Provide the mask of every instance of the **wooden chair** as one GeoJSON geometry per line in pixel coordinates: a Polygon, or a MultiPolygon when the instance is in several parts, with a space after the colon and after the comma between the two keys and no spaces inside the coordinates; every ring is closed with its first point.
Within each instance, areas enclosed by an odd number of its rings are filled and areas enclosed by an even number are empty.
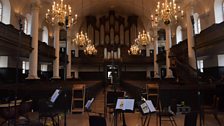
{"type": "Polygon", "coordinates": [[[201,106],[202,116],[202,122],[204,126],[205,122],[205,114],[212,114],[216,120],[219,125],[220,126],[222,126],[221,122],[218,117],[219,111],[218,110],[219,100],[219,96],[218,98],[215,94],[213,97],[213,104],[211,105],[203,105],[201,106]]]}

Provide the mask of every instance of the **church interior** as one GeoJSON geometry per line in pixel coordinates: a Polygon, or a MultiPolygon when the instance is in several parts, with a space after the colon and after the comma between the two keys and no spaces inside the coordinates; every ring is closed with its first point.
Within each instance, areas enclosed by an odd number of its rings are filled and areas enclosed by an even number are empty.
{"type": "Polygon", "coordinates": [[[7,126],[224,126],[224,48],[224,4],[224,0],[0,0],[0,126],[7,126]]]}

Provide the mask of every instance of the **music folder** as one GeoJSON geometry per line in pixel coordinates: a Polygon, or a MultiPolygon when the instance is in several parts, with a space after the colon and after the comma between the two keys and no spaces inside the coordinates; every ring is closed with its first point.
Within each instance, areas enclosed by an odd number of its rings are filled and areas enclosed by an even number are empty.
{"type": "Polygon", "coordinates": [[[54,103],[60,94],[61,90],[60,89],[56,89],[53,94],[50,98],[50,102],[53,103],[54,103]]]}
{"type": "Polygon", "coordinates": [[[90,108],[94,100],[94,98],[90,99],[92,100],[88,100],[85,106],[86,110],[90,110],[90,108]]]}
{"type": "Polygon", "coordinates": [[[155,112],[156,110],[151,100],[146,100],[146,101],[141,104],[140,105],[140,109],[141,107],[142,114],[146,114],[155,112]]]}
{"type": "Polygon", "coordinates": [[[114,109],[118,110],[129,111],[133,111],[134,109],[134,99],[117,99],[116,108],[114,109]]]}

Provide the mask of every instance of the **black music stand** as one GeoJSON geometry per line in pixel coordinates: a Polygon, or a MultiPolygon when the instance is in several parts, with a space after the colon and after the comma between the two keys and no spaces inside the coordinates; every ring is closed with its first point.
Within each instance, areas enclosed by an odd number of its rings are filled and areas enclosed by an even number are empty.
{"type": "Polygon", "coordinates": [[[123,126],[128,126],[126,125],[125,114],[123,113],[128,112],[134,112],[134,104],[135,100],[133,99],[117,99],[116,105],[114,113],[115,118],[114,116],[114,125],[117,126],[117,114],[118,112],[122,112],[122,114],[123,126]]]}
{"type": "Polygon", "coordinates": [[[156,112],[156,110],[151,100],[147,100],[143,99],[138,103],[139,109],[140,111],[143,116],[147,116],[146,117],[143,123],[143,126],[146,126],[144,125],[148,126],[151,118],[151,114],[155,112],[156,112]]]}

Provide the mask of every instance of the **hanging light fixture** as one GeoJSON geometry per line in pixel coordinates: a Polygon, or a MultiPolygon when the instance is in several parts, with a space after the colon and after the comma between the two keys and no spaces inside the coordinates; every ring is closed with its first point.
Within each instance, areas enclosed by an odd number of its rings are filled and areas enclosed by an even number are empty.
{"type": "Polygon", "coordinates": [[[147,33],[143,30],[142,34],[140,31],[136,40],[137,44],[144,46],[148,45],[151,40],[151,38],[149,34],[149,32],[147,32],[147,33]]]}
{"type": "Polygon", "coordinates": [[[88,40],[88,44],[86,46],[84,50],[84,53],[87,55],[94,55],[98,52],[97,51],[95,47],[91,42],[91,40],[88,40]]]}
{"type": "Polygon", "coordinates": [[[140,55],[141,53],[141,49],[140,49],[138,44],[137,43],[133,43],[135,44],[131,45],[130,49],[128,50],[128,54],[131,55],[140,55]]]}
{"type": "MultiPolygon", "coordinates": [[[[88,33],[83,33],[83,31],[81,31],[81,32],[76,34],[76,36],[73,40],[74,43],[75,41],[75,44],[82,47],[87,45],[88,43],[88,39],[89,41],[87,34],[88,33]]],[[[81,11],[82,14],[81,15],[83,16],[83,0],[82,1],[82,13],[81,11]]]]}
{"type": "Polygon", "coordinates": [[[172,21],[173,20],[177,21],[178,17],[183,17],[184,13],[184,11],[180,9],[180,6],[177,6],[175,2],[175,0],[173,0],[169,2],[167,1],[169,0],[165,0],[165,2],[163,3],[158,2],[157,5],[157,7],[155,11],[155,16],[151,15],[151,19],[154,24],[157,25],[161,20],[165,25],[169,25],[172,21]]]}
{"type": "MultiPolygon", "coordinates": [[[[144,29],[141,33],[140,31],[136,40],[134,41],[138,42],[136,43],[142,46],[145,46],[149,44],[151,40],[149,33],[149,32],[146,33],[144,29]]],[[[142,12],[144,15],[143,1],[143,0],[142,1],[142,12]]]]}
{"type": "Polygon", "coordinates": [[[53,4],[51,8],[52,9],[48,9],[46,14],[45,15],[46,22],[50,24],[54,25],[58,24],[60,26],[64,26],[66,24],[67,26],[65,27],[70,27],[72,25],[76,23],[77,19],[77,15],[76,14],[74,18],[73,19],[71,14],[72,10],[72,9],[70,5],[67,5],[63,3],[63,0],[61,0],[60,3],[57,3],[53,2],[53,4]]]}
{"type": "Polygon", "coordinates": [[[81,32],[76,34],[76,36],[73,40],[74,43],[75,41],[75,44],[82,47],[86,45],[88,41],[88,37],[86,32],[85,35],[81,30],[81,32]]]}

